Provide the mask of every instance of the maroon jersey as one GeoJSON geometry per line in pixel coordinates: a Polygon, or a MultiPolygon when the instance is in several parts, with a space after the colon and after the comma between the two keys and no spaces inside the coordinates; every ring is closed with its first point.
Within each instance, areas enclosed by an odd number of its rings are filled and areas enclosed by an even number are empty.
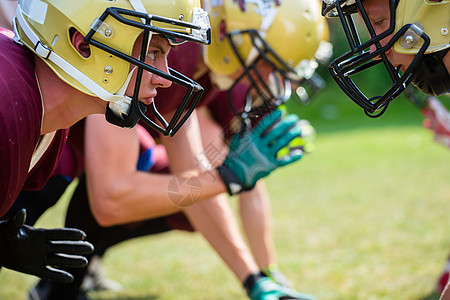
{"type": "MultiPolygon", "coordinates": [[[[62,153],[59,161],[54,171],[52,176],[64,176],[70,181],[78,177],[84,172],[85,166],[84,164],[85,160],[84,144],[85,144],[84,136],[85,124],[85,119],[82,119],[71,127],[69,136],[62,153]]],[[[163,145],[156,145],[155,141],[148,131],[139,124],[136,127],[139,143],[139,159],[137,169],[141,171],[161,172],[164,173],[168,168],[168,159],[163,145]]]]}
{"type": "Polygon", "coordinates": [[[42,188],[52,173],[67,138],[67,130],[57,131],[49,146],[40,159],[29,172],[30,165],[33,154],[40,138],[42,115],[42,103],[34,69],[33,54],[25,48],[14,43],[11,32],[0,28],[0,156],[0,216],[4,215],[11,206],[22,189],[33,189],[37,190],[42,188]]]}

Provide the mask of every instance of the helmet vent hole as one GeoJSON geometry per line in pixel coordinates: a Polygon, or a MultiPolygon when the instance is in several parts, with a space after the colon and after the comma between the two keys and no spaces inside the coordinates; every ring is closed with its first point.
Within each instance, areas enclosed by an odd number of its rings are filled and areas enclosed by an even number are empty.
{"type": "Polygon", "coordinates": [[[52,47],[54,47],[59,37],[58,35],[55,35],[51,43],[52,47]]]}

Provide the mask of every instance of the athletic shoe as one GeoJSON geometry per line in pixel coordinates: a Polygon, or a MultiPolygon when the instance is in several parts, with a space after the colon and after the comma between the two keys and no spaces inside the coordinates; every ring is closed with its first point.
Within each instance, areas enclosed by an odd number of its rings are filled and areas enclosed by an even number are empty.
{"type": "MultiPolygon", "coordinates": [[[[28,300],[46,300],[48,299],[52,284],[52,282],[46,279],[41,279],[36,286],[31,289],[28,296],[28,300]]],[[[84,293],[80,292],[78,295],[76,300],[89,300],[89,299],[84,293]]]]}
{"type": "Polygon", "coordinates": [[[261,271],[261,275],[265,276],[271,279],[277,283],[286,287],[291,288],[292,288],[292,285],[288,278],[282,273],[279,270],[277,265],[275,264],[271,264],[266,268],[261,271]]]}
{"type": "Polygon", "coordinates": [[[37,285],[33,287],[30,291],[28,296],[28,300],[43,300],[47,299],[50,291],[51,285],[50,281],[45,279],[41,279],[37,284],[37,285]]]}
{"type": "Polygon", "coordinates": [[[106,273],[104,269],[103,265],[101,261],[101,257],[94,255],[90,260],[87,273],[84,278],[81,288],[86,292],[91,291],[107,290],[116,292],[121,290],[122,288],[121,284],[106,277],[106,273]]]}
{"type": "Polygon", "coordinates": [[[275,282],[267,277],[263,277],[257,281],[249,292],[248,295],[251,300],[286,300],[290,299],[301,300],[317,300],[313,296],[306,294],[300,293],[294,290],[285,287],[275,282]]]}

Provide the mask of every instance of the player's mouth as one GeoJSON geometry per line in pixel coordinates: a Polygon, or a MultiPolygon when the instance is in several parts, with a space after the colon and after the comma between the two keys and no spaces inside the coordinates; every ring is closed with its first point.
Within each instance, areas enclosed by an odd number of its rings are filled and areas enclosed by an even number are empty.
{"type": "Polygon", "coordinates": [[[154,100],[154,98],[152,97],[148,98],[146,98],[140,99],[140,101],[147,105],[150,105],[154,100]]]}
{"type": "Polygon", "coordinates": [[[139,101],[143,102],[145,105],[149,105],[153,102],[155,97],[156,97],[156,90],[155,92],[150,95],[151,96],[145,97],[147,96],[141,97],[140,96],[139,101]]]}

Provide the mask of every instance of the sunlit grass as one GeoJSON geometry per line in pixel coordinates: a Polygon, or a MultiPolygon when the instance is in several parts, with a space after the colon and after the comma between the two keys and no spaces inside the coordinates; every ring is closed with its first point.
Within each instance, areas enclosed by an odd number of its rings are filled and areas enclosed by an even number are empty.
{"type": "MultiPolygon", "coordinates": [[[[448,231],[450,227],[450,189],[448,185],[449,155],[448,149],[434,143],[430,134],[417,126],[360,129],[319,134],[316,150],[295,165],[284,168],[271,175],[266,181],[272,200],[275,238],[280,267],[299,290],[314,294],[320,299],[393,299],[398,300],[421,299],[429,293],[450,249],[448,231]]],[[[239,283],[199,235],[179,232],[170,233],[131,240],[112,248],[107,254],[104,261],[109,277],[120,282],[125,289],[119,293],[93,293],[89,295],[94,299],[246,299],[239,283]]],[[[27,291],[38,279],[3,269],[0,275],[0,299],[24,299],[27,291]]],[[[62,201],[41,219],[40,226],[61,226],[66,202],[62,201]]]]}

